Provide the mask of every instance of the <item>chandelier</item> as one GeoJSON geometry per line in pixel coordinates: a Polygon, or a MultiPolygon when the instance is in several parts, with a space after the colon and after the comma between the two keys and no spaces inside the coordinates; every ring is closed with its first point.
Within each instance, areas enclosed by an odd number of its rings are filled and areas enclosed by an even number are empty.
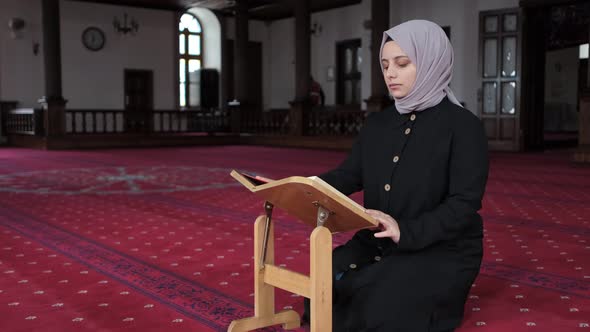
{"type": "Polygon", "coordinates": [[[113,21],[113,25],[115,29],[116,32],[122,35],[125,35],[130,33],[133,35],[138,32],[139,26],[137,22],[134,18],[129,18],[127,13],[124,13],[123,19],[122,23],[117,16],[115,17],[113,21]]]}

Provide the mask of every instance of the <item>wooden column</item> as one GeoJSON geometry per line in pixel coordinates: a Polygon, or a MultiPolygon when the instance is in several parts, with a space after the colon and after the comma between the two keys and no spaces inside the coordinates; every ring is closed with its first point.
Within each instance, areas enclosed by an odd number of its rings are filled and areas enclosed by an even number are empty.
{"type": "Polygon", "coordinates": [[[65,134],[65,109],[66,101],[62,95],[61,60],[60,25],[60,15],[59,0],[42,0],[42,14],[43,44],[45,71],[45,96],[39,101],[44,109],[44,123],[46,136],[60,136],[65,134]]]}
{"type": "MultiPolygon", "coordinates": [[[[586,85],[580,94],[579,105],[579,119],[578,147],[574,153],[574,161],[582,163],[590,164],[590,59],[588,65],[586,81],[586,85]]],[[[590,24],[589,26],[588,38],[590,41],[590,24]]]]}
{"type": "Polygon", "coordinates": [[[296,92],[296,100],[309,99],[310,79],[310,70],[311,66],[310,49],[311,44],[310,39],[310,0],[295,0],[295,58],[296,92]]]}
{"type": "Polygon", "coordinates": [[[541,7],[527,7],[523,9],[522,45],[521,96],[520,104],[521,106],[520,121],[521,133],[522,137],[520,150],[531,151],[542,150],[544,143],[543,131],[544,113],[544,83],[537,84],[545,81],[546,41],[547,32],[545,26],[545,21],[549,17],[546,9],[541,7]]]}
{"type": "Polygon", "coordinates": [[[220,23],[221,35],[221,59],[222,69],[219,74],[221,84],[220,85],[220,92],[221,108],[224,109],[228,107],[227,103],[230,99],[229,93],[228,84],[227,86],[229,61],[234,61],[228,58],[227,42],[227,18],[219,12],[213,12],[220,23]]]}
{"type": "Polygon", "coordinates": [[[574,151],[574,161],[577,162],[590,164],[590,91],[587,91],[581,94],[579,102],[579,127],[578,140],[579,144],[578,148],[574,151]]]}
{"type": "Polygon", "coordinates": [[[6,135],[7,137],[6,131],[6,119],[8,111],[12,110],[17,108],[19,102],[15,101],[4,101],[0,100],[0,144],[2,144],[6,142],[6,135]]]}
{"type": "Polygon", "coordinates": [[[373,0],[371,3],[371,55],[370,59],[371,69],[371,96],[365,101],[367,104],[367,111],[371,112],[380,111],[392,103],[387,90],[384,80],[379,57],[381,42],[382,42],[383,32],[389,29],[389,0],[373,0]]]}
{"type": "Polygon", "coordinates": [[[240,102],[242,107],[246,105],[248,97],[247,92],[248,76],[247,78],[248,58],[248,45],[249,35],[248,10],[246,0],[237,0],[235,7],[235,28],[234,51],[234,56],[233,60],[234,68],[234,98],[240,102]]]}
{"type": "Polygon", "coordinates": [[[294,4],[295,20],[295,76],[296,84],[295,99],[290,103],[291,107],[289,116],[290,126],[290,134],[300,136],[305,134],[304,126],[306,122],[307,114],[311,108],[311,104],[309,96],[310,87],[311,67],[310,48],[311,44],[310,39],[310,0],[293,0],[294,4]]]}
{"type": "MultiPolygon", "coordinates": [[[[248,14],[248,9],[246,0],[237,0],[234,9],[235,17],[234,26],[233,58],[226,60],[232,61],[233,71],[233,87],[233,96],[228,96],[231,100],[228,108],[230,115],[230,122],[231,132],[238,134],[241,130],[241,119],[245,117],[242,115],[252,111],[248,98],[248,54],[249,29],[248,14]]],[[[227,72],[224,77],[228,79],[227,72]]]]}

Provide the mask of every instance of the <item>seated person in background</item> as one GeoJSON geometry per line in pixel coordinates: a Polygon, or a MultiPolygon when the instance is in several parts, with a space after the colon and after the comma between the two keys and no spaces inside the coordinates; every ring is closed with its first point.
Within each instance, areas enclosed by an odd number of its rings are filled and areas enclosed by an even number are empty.
{"type": "Polygon", "coordinates": [[[488,156],[487,141],[482,124],[478,118],[460,105],[449,86],[452,77],[453,59],[452,47],[444,32],[437,24],[422,20],[412,20],[385,31],[379,57],[385,82],[396,105],[369,115],[348,157],[335,169],[319,176],[347,196],[364,189],[364,207],[380,223],[380,230],[360,230],[345,244],[336,248],[333,253],[333,331],[426,332],[452,331],[460,325],[468,292],[479,271],[483,252],[483,224],[479,214],[488,174],[488,156]]]}
{"type": "Polygon", "coordinates": [[[321,86],[318,82],[314,80],[312,76],[310,76],[310,98],[312,107],[316,107],[319,106],[324,107],[325,101],[325,97],[324,92],[321,86]]]}

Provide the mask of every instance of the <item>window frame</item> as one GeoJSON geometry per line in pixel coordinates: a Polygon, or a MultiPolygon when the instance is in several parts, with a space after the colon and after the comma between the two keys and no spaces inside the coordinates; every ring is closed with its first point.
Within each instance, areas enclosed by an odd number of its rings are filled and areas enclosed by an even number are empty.
{"type": "Polygon", "coordinates": [[[199,109],[201,105],[191,106],[190,103],[190,92],[189,65],[188,67],[189,60],[200,60],[200,68],[203,68],[204,58],[204,49],[205,45],[203,37],[205,30],[200,20],[195,14],[186,11],[184,12],[180,12],[176,15],[174,32],[175,38],[175,66],[174,64],[176,81],[175,86],[175,103],[177,108],[181,110],[192,110],[199,109]],[[190,32],[186,27],[183,31],[179,30],[179,25],[181,20],[184,15],[189,15],[196,19],[200,27],[200,32],[190,32]],[[199,36],[199,47],[200,51],[198,55],[190,55],[188,51],[189,49],[189,36],[199,36]],[[185,61],[185,68],[184,72],[185,78],[184,82],[180,82],[180,61],[184,59],[185,61]],[[181,107],[180,88],[182,83],[184,83],[185,96],[185,105],[181,107]],[[184,35],[184,54],[180,54],[180,37],[184,35]]]}

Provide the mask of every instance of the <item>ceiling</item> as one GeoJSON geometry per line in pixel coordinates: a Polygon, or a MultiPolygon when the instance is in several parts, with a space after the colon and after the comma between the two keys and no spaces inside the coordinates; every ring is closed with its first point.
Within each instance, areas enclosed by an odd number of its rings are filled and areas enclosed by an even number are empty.
{"type": "MultiPolygon", "coordinates": [[[[183,10],[192,7],[203,7],[220,12],[227,15],[232,15],[235,0],[70,0],[73,1],[102,3],[116,5],[169,10],[183,10]]],[[[293,5],[295,0],[245,0],[249,9],[249,17],[252,19],[270,21],[289,17],[293,16],[293,5]]],[[[336,8],[350,5],[360,3],[362,0],[310,0],[311,11],[314,12],[336,8]]]]}

